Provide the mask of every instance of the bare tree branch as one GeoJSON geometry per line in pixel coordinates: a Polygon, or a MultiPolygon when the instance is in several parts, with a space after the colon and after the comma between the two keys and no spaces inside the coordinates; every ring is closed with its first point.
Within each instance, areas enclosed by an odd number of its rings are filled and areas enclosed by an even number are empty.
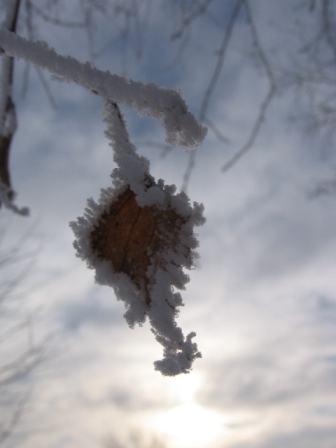
{"type": "Polygon", "coordinates": [[[12,435],[19,423],[28,401],[30,394],[28,391],[27,393],[23,394],[16,404],[14,411],[10,417],[9,421],[5,424],[0,424],[0,445],[7,441],[12,435]]]}
{"type": "Polygon", "coordinates": [[[218,52],[218,56],[216,65],[208,85],[205,92],[201,106],[200,111],[199,117],[201,122],[205,120],[208,107],[214,90],[219,78],[225,59],[225,57],[232,34],[234,26],[237,20],[240,9],[243,3],[243,0],[237,0],[232,11],[227,27],[225,28],[222,43],[218,52]]]}
{"type": "Polygon", "coordinates": [[[205,121],[206,126],[207,124],[208,129],[210,129],[217,138],[220,141],[225,144],[226,144],[230,143],[230,139],[222,133],[220,129],[210,120],[207,118],[205,121]]]}
{"type": "MultiPolygon", "coordinates": [[[[0,76],[2,84],[0,91],[0,197],[7,207],[12,208],[13,211],[23,214],[27,214],[27,209],[20,210],[13,204],[14,192],[12,189],[9,162],[12,140],[16,130],[16,111],[14,102],[12,98],[13,90],[14,59],[7,55],[1,53],[1,72],[0,76]]],[[[21,0],[14,0],[8,3],[7,8],[7,15],[2,27],[14,33],[16,29],[21,0]]],[[[0,205],[1,208],[1,200],[0,205]]]]}
{"type": "Polygon", "coordinates": [[[328,0],[323,0],[322,7],[322,14],[324,25],[324,31],[326,36],[326,40],[329,45],[329,46],[333,53],[334,61],[336,64],[336,47],[335,36],[332,35],[332,25],[330,20],[331,16],[330,5],[330,1],[328,0]]]}
{"type": "Polygon", "coordinates": [[[253,44],[259,59],[266,73],[268,79],[269,85],[268,91],[263,101],[260,106],[258,114],[251,132],[246,142],[229,160],[222,168],[223,173],[227,171],[231,168],[250,150],[254,143],[259,132],[266,115],[267,110],[273,99],[277,88],[275,77],[272,70],[271,65],[266,56],[260,42],[249,4],[249,0],[243,0],[247,18],[247,21],[250,27],[253,44]]]}
{"type": "MultiPolygon", "coordinates": [[[[0,148],[0,181],[6,185],[11,190],[11,183],[9,167],[9,156],[11,143],[16,127],[16,115],[15,106],[12,97],[13,82],[14,62],[13,58],[3,54],[1,56],[2,68],[1,78],[2,86],[0,93],[0,148]]],[[[15,32],[16,28],[20,4],[20,0],[14,0],[11,5],[8,5],[6,18],[2,26],[12,32],[15,32]]],[[[11,192],[9,194],[11,198],[14,194],[11,192]]]]}
{"type": "Polygon", "coordinates": [[[26,241],[28,235],[24,234],[12,247],[0,250],[0,266],[1,270],[0,279],[0,400],[2,421],[0,423],[0,446],[17,432],[17,428],[28,401],[31,397],[32,391],[29,381],[30,376],[46,358],[49,347],[50,336],[45,337],[42,341],[35,342],[34,337],[33,326],[36,316],[36,312],[27,312],[24,307],[22,290],[17,288],[31,270],[35,256],[34,251],[23,251],[23,245],[26,241]],[[13,284],[13,290],[8,289],[8,284],[13,284]]]}
{"type": "MultiPolygon", "coordinates": [[[[211,99],[213,93],[220,76],[224,63],[227,50],[232,37],[232,33],[238,17],[241,8],[243,4],[243,0],[237,0],[232,10],[227,26],[224,30],[222,43],[218,52],[217,62],[207,87],[204,94],[200,109],[199,118],[201,122],[207,121],[206,115],[211,99]]],[[[187,190],[191,175],[195,165],[196,157],[196,151],[193,151],[189,156],[188,165],[184,173],[182,187],[183,191],[187,190]]]]}
{"type": "Polygon", "coordinates": [[[185,30],[186,26],[187,27],[195,20],[206,12],[208,8],[214,0],[203,0],[202,2],[198,3],[196,9],[189,14],[188,16],[184,17],[180,26],[175,32],[171,34],[171,39],[173,40],[181,38],[182,35],[185,30]]]}
{"type": "Polygon", "coordinates": [[[29,3],[32,10],[46,21],[55,25],[63,27],[74,28],[84,28],[86,25],[85,21],[70,21],[62,19],[60,19],[45,12],[42,8],[38,7],[35,3],[33,3],[29,0],[29,3]]]}

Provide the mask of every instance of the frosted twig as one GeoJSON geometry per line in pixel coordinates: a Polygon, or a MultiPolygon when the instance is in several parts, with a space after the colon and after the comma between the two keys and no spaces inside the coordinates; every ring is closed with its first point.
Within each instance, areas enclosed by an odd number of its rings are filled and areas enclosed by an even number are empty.
{"type": "Polygon", "coordinates": [[[206,134],[206,128],[200,125],[195,118],[189,111],[185,102],[176,90],[158,87],[154,84],[147,84],[127,79],[123,77],[96,69],[87,62],[83,64],[71,56],[62,56],[58,54],[44,42],[32,42],[7,31],[1,28],[0,33],[0,47],[11,56],[21,58],[49,71],[59,80],[75,82],[105,98],[116,103],[123,103],[134,109],[139,113],[146,114],[151,117],[161,120],[166,132],[166,139],[169,144],[175,144],[190,149],[202,142],[206,134]]]}

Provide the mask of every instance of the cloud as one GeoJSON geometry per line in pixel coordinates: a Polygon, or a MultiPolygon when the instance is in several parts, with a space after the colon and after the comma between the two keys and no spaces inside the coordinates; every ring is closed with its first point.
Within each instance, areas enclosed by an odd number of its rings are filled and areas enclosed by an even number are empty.
{"type": "MultiPolygon", "coordinates": [[[[185,306],[179,318],[180,326],[196,330],[199,347],[203,354],[190,376],[202,373],[203,381],[193,400],[207,409],[215,410],[227,417],[226,434],[217,444],[228,448],[257,447],[334,448],[336,326],[335,253],[336,246],[334,198],[326,198],[310,201],[306,197],[313,180],[328,169],[316,141],[306,141],[283,126],[291,98],[285,94],[275,99],[253,148],[232,170],[223,175],[219,169],[247,137],[264,93],[265,79],[253,65],[246,64],[248,35],[239,24],[226,67],[215,92],[210,114],[219,129],[231,138],[231,143],[222,145],[211,132],[197,154],[189,186],[190,199],[204,203],[207,222],[199,231],[201,260],[183,294],[185,306]]],[[[32,242],[43,248],[36,269],[38,278],[48,283],[26,300],[44,310],[43,330],[57,328],[56,356],[37,375],[32,411],[23,422],[22,429],[43,428],[34,440],[27,437],[19,446],[85,447],[96,445],[114,427],[116,440],[126,440],[130,425],[149,432],[155,415],[180,403],[175,383],[159,378],[151,363],[162,355],[147,325],[130,330],[122,317],[124,309],[108,288],[94,285],[93,273],[76,257],[72,246],[73,236],[67,222],[81,215],[88,197],[98,198],[100,188],[108,186],[113,167],[111,150],[104,138],[100,100],[75,86],[52,83],[51,88],[59,105],[55,111],[51,109],[36,81],[32,77],[26,102],[19,101],[19,126],[11,160],[19,204],[28,205],[39,222],[32,242]]],[[[223,36],[214,20],[196,22],[192,33],[197,37],[183,63],[169,73],[166,66],[178,49],[167,49],[168,41],[159,41],[169,26],[159,7],[153,5],[154,32],[149,25],[144,32],[149,43],[143,61],[131,64],[129,74],[135,78],[179,87],[197,113],[202,93],[214,68],[217,49],[223,36]]],[[[163,159],[159,148],[145,147],[139,151],[150,159],[154,175],[181,186],[189,155],[175,148],[163,159]]],[[[266,22],[271,14],[280,27],[288,25],[292,2],[275,2],[266,8],[264,2],[258,1],[255,5],[266,49],[282,50],[282,29],[275,35],[266,22]]],[[[151,138],[163,142],[161,128],[130,113],[130,127],[133,140],[151,138]]],[[[83,45],[48,26],[45,30],[65,52],[83,55],[83,45]]],[[[0,212],[12,239],[31,223],[0,212]]],[[[105,57],[98,63],[115,70],[115,58],[105,57]]],[[[107,31],[101,28],[101,39],[107,31]]]]}
{"type": "MultiPolygon", "coordinates": [[[[318,427],[303,426],[296,431],[287,431],[282,429],[276,433],[269,436],[266,441],[262,442],[262,444],[252,444],[251,447],[266,448],[281,448],[285,446],[289,446],[297,448],[314,448],[317,446],[323,448],[333,448],[336,434],[335,428],[333,424],[328,424],[323,429],[318,427]]],[[[238,445],[233,448],[243,448],[238,445]]]]}
{"type": "MultiPolygon", "coordinates": [[[[99,301],[97,295],[98,291],[92,294],[88,294],[86,297],[82,297],[75,304],[73,300],[69,300],[69,303],[63,305],[59,312],[59,319],[62,323],[63,329],[73,332],[79,330],[82,326],[89,325],[94,325],[100,327],[122,325],[124,325],[124,321],[121,316],[118,308],[114,307],[113,305],[107,306],[99,301]]],[[[111,304],[115,299],[111,293],[111,304]]]]}

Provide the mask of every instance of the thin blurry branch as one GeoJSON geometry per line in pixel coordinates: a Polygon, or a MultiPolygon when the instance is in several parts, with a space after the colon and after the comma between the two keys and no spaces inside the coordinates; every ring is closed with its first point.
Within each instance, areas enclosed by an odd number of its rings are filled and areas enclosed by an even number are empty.
{"type": "Polygon", "coordinates": [[[250,134],[246,142],[229,160],[222,168],[222,172],[224,173],[234,166],[253,146],[258,135],[261,127],[265,119],[267,111],[273,99],[277,89],[275,78],[271,65],[265,54],[258,36],[257,29],[253,18],[248,0],[243,0],[247,21],[251,30],[252,42],[254,48],[257,56],[263,67],[267,77],[269,85],[267,93],[261,104],[256,118],[250,134]]]}
{"type": "Polygon", "coordinates": [[[6,423],[0,425],[0,446],[2,446],[7,440],[11,438],[17,427],[18,426],[24,412],[27,404],[30,397],[30,393],[24,393],[20,398],[14,405],[14,409],[6,422],[6,423]]]}
{"type": "Polygon", "coordinates": [[[164,157],[173,149],[173,146],[169,145],[165,143],[160,142],[151,140],[147,140],[145,141],[140,141],[136,142],[137,147],[152,147],[154,148],[161,149],[161,156],[164,157]]]}
{"type": "MultiPolygon", "coordinates": [[[[305,29],[303,24],[298,30],[297,41],[300,45],[297,53],[292,55],[290,67],[281,68],[282,84],[287,90],[294,89],[295,107],[293,107],[289,115],[291,121],[296,127],[311,137],[322,136],[326,142],[324,152],[330,156],[333,151],[336,125],[336,35],[335,31],[336,15],[336,4],[327,0],[319,2],[314,2],[313,7],[309,9],[309,18],[313,24],[309,28],[309,33],[299,32],[305,29]]],[[[311,196],[317,197],[327,194],[331,194],[333,190],[333,176],[330,180],[326,179],[316,186],[311,196]]],[[[298,13],[304,13],[303,4],[298,13]]]]}
{"type": "Polygon", "coordinates": [[[173,40],[181,38],[185,31],[187,27],[189,27],[193,21],[200,17],[204,15],[211,4],[215,0],[204,0],[200,2],[195,1],[196,7],[192,12],[187,15],[183,16],[181,25],[180,26],[176,31],[171,34],[171,39],[173,40]]]}
{"type": "Polygon", "coordinates": [[[236,24],[239,12],[244,1],[245,0],[237,0],[232,10],[229,21],[227,26],[224,30],[222,43],[217,53],[218,55],[216,64],[209,82],[204,94],[200,109],[199,117],[202,123],[206,119],[206,115],[209,104],[215,88],[218,82],[220,74],[222,70],[225,61],[225,57],[231,39],[234,26],[236,24]]]}
{"type": "Polygon", "coordinates": [[[326,38],[326,40],[330,48],[333,53],[334,61],[335,64],[336,62],[336,47],[335,36],[332,32],[333,28],[333,24],[332,24],[330,19],[332,15],[330,5],[330,0],[323,0],[322,5],[322,15],[324,26],[324,30],[326,38]]]}
{"type": "MultiPolygon", "coordinates": [[[[217,84],[224,65],[226,55],[232,36],[233,30],[238,18],[242,6],[245,0],[237,0],[232,9],[227,25],[224,29],[222,42],[217,54],[217,61],[209,82],[205,90],[200,108],[199,118],[202,123],[206,121],[211,122],[207,117],[207,111],[214,91],[217,84]]],[[[186,191],[189,184],[191,175],[195,165],[196,155],[196,151],[193,151],[189,156],[188,164],[183,177],[182,189],[186,191]]]]}
{"type": "Polygon", "coordinates": [[[26,235],[14,245],[6,250],[2,249],[0,253],[0,267],[1,271],[0,292],[0,410],[1,417],[0,430],[0,447],[4,444],[15,432],[26,409],[27,403],[31,400],[32,390],[29,380],[31,376],[45,359],[48,347],[48,338],[36,344],[34,339],[33,324],[36,315],[25,311],[24,295],[20,288],[23,281],[30,273],[35,252],[23,252],[23,246],[26,239],[26,235]]]}
{"type": "Polygon", "coordinates": [[[46,12],[45,10],[38,6],[30,0],[26,0],[27,6],[27,7],[31,8],[32,12],[33,12],[40,16],[45,21],[58,26],[70,28],[83,28],[87,25],[85,21],[70,21],[53,16],[46,12]]]}

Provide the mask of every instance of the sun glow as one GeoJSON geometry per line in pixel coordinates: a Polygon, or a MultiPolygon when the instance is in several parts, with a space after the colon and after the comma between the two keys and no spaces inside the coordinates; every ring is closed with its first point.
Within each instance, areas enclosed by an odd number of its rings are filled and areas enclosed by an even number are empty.
{"type": "Polygon", "coordinates": [[[198,448],[210,446],[220,434],[225,427],[226,420],[224,416],[214,411],[209,410],[196,403],[193,397],[201,384],[201,378],[194,376],[184,376],[176,379],[171,385],[172,386],[171,395],[179,404],[157,416],[154,423],[156,431],[160,433],[170,445],[176,448],[198,448]]]}
{"type": "Polygon", "coordinates": [[[163,413],[156,421],[156,427],[171,443],[175,448],[190,448],[203,447],[215,440],[219,435],[224,424],[224,418],[217,413],[206,409],[195,403],[191,402],[177,406],[170,410],[163,413]]]}

